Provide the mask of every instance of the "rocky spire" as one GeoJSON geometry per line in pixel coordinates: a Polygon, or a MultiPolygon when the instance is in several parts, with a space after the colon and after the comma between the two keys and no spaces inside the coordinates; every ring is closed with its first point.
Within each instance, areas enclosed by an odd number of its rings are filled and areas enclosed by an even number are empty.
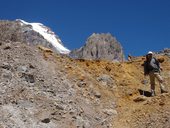
{"type": "Polygon", "coordinates": [[[71,57],[79,59],[89,59],[100,60],[121,61],[124,59],[123,49],[121,45],[116,39],[117,38],[113,37],[110,33],[104,34],[106,33],[98,34],[93,33],[87,40],[85,45],[79,49],[73,50],[70,54],[71,57]]]}

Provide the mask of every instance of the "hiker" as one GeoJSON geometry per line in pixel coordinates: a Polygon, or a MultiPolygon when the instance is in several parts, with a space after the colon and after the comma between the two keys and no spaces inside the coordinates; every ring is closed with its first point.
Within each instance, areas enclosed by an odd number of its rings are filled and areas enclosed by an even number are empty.
{"type": "Polygon", "coordinates": [[[146,56],[146,61],[144,63],[144,76],[147,77],[145,76],[149,75],[151,88],[151,96],[155,96],[155,78],[159,81],[161,92],[162,93],[166,93],[169,91],[166,91],[164,86],[163,85],[163,79],[161,75],[160,76],[160,72],[162,69],[160,66],[159,61],[155,58],[153,56],[153,52],[149,51],[147,55],[146,56]]]}

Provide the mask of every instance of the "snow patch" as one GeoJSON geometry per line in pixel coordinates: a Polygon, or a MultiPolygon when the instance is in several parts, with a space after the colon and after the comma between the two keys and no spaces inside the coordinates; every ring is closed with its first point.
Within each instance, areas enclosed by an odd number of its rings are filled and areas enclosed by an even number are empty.
{"type": "Polygon", "coordinates": [[[53,45],[56,49],[58,51],[63,54],[68,54],[70,51],[61,44],[61,40],[57,38],[54,32],[53,32],[48,28],[42,24],[40,23],[29,23],[23,20],[17,20],[21,22],[21,25],[27,24],[25,25],[31,25],[33,30],[37,32],[43,36],[44,38],[45,39],[53,45]]]}

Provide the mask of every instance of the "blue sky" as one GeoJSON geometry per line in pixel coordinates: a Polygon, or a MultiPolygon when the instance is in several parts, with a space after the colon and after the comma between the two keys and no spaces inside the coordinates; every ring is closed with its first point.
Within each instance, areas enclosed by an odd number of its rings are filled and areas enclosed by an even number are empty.
{"type": "Polygon", "coordinates": [[[158,51],[164,48],[170,48],[170,0],[0,0],[0,19],[7,19],[9,20],[22,19],[28,22],[40,22],[49,27],[59,36],[65,46],[70,50],[74,49],[79,48],[84,45],[88,37],[93,33],[110,33],[117,38],[123,47],[125,54],[130,54],[136,56],[145,55],[149,50],[154,51],[158,51]]]}

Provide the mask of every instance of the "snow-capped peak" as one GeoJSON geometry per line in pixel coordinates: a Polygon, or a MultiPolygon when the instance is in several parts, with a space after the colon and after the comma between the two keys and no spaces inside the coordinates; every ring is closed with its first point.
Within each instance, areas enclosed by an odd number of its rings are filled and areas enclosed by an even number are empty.
{"type": "Polygon", "coordinates": [[[57,51],[58,51],[63,54],[67,54],[71,51],[69,50],[63,46],[60,39],[56,37],[55,33],[53,32],[48,28],[42,24],[40,23],[29,23],[23,20],[19,20],[21,19],[17,20],[18,21],[22,22],[21,23],[21,25],[31,25],[33,30],[37,32],[43,36],[44,38],[45,39],[55,47],[57,51]]]}

